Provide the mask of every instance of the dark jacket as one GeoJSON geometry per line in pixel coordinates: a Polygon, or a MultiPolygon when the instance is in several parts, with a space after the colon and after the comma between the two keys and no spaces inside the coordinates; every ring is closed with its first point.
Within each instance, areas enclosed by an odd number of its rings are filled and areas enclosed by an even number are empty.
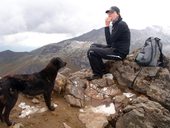
{"type": "Polygon", "coordinates": [[[119,17],[119,18],[114,24],[113,22],[112,30],[111,34],[110,31],[109,27],[105,27],[105,34],[107,45],[113,48],[115,48],[115,52],[123,58],[125,58],[128,53],[129,53],[130,43],[130,31],[127,24],[124,21],[123,22],[121,17],[119,17]]]}

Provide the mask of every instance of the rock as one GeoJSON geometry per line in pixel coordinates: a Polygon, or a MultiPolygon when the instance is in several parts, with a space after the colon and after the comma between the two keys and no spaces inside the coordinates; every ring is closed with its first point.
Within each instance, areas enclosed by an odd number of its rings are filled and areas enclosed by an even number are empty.
{"type": "Polygon", "coordinates": [[[153,68],[146,68],[144,70],[144,74],[142,71],[141,76],[138,80],[137,80],[135,85],[134,86],[134,90],[138,92],[140,92],[150,97],[156,101],[160,103],[166,107],[166,108],[170,110],[170,96],[169,98],[170,90],[170,84],[169,80],[170,78],[170,74],[168,70],[166,69],[160,68],[159,67],[159,72],[157,67],[157,72],[155,72],[155,74],[157,76],[148,76],[149,73],[151,69],[154,70],[153,68]]]}
{"type": "Polygon", "coordinates": [[[93,99],[102,100],[104,98],[104,94],[100,93],[100,89],[95,86],[94,84],[91,84],[88,86],[87,87],[85,90],[85,95],[93,99]]]}
{"type": "Polygon", "coordinates": [[[110,79],[106,78],[106,84],[109,86],[113,86],[113,88],[116,84],[115,80],[110,79]]]}
{"type": "Polygon", "coordinates": [[[94,86],[98,87],[102,87],[100,88],[108,86],[107,83],[106,79],[96,79],[91,82],[94,86]]]}
{"type": "Polygon", "coordinates": [[[81,113],[83,114],[79,114],[79,118],[82,122],[83,123],[85,124],[86,128],[105,128],[106,125],[107,127],[108,122],[107,118],[102,114],[94,113],[85,113],[87,114],[81,113]]]}
{"type": "Polygon", "coordinates": [[[24,128],[24,125],[20,123],[18,123],[13,126],[10,128],[24,128]]]}
{"type": "Polygon", "coordinates": [[[79,81],[75,81],[77,80],[73,81],[70,85],[69,83],[66,88],[66,93],[72,95],[77,98],[83,100],[84,98],[84,88],[81,86],[84,86],[84,84],[81,80],[81,82],[79,81]]]}
{"type": "Polygon", "coordinates": [[[129,99],[124,95],[118,95],[113,98],[113,103],[114,101],[115,107],[117,112],[121,112],[123,109],[123,108],[127,106],[129,102],[129,99]]]}
{"type": "Polygon", "coordinates": [[[74,96],[83,100],[84,98],[84,89],[85,89],[87,85],[87,81],[85,79],[82,79],[82,77],[84,78],[85,73],[82,71],[83,72],[79,72],[81,71],[74,73],[70,75],[67,85],[66,89],[66,93],[69,94],[73,95],[74,96]]]}
{"type": "Polygon", "coordinates": [[[144,75],[151,77],[155,77],[159,71],[160,69],[160,67],[145,67],[144,70],[146,72],[142,72],[146,74],[144,75]]]}
{"type": "Polygon", "coordinates": [[[95,107],[90,106],[86,107],[83,111],[81,108],[81,113],[79,114],[79,118],[82,122],[83,123],[86,125],[86,128],[105,128],[107,126],[108,122],[107,118],[112,114],[115,114],[115,108],[113,103],[109,104],[107,107],[106,105],[102,105],[95,107]]]}
{"type": "Polygon", "coordinates": [[[149,100],[145,97],[139,97],[133,101],[132,104],[133,105],[129,105],[123,109],[124,112],[123,116],[119,117],[118,121],[116,123],[116,128],[152,128],[169,128],[170,124],[170,115],[169,111],[162,107],[160,104],[149,100]]]}
{"type": "Polygon", "coordinates": [[[67,84],[73,84],[73,85],[78,87],[78,86],[82,88],[85,88],[87,83],[88,82],[84,79],[82,79],[78,77],[76,78],[71,78],[69,79],[69,83],[67,84]]]}
{"type": "MultiPolygon", "coordinates": [[[[119,62],[113,62],[115,63],[107,62],[112,64],[109,65],[112,65],[110,69],[110,71],[113,75],[119,84],[120,85],[126,86],[132,83],[132,82],[135,77],[134,69],[129,66],[131,65],[123,65],[123,62],[121,61],[117,61],[119,62]]],[[[127,64],[127,63],[128,62],[124,63],[127,64]]]]}
{"type": "Polygon", "coordinates": [[[110,73],[106,73],[108,74],[104,74],[103,77],[104,78],[113,80],[113,75],[110,73]]]}
{"type": "MultiPolygon", "coordinates": [[[[80,72],[76,73],[75,72],[73,76],[72,74],[67,83],[67,84],[65,92],[67,92],[64,94],[69,95],[70,95],[68,99],[68,96],[66,96],[68,102],[72,102],[70,104],[74,106],[78,106],[81,107],[82,105],[89,104],[89,101],[92,99],[99,100],[104,100],[106,98],[110,97],[114,97],[116,95],[121,93],[121,91],[114,85],[114,81],[108,78],[106,78],[94,80],[91,82],[86,81],[88,80],[82,79],[81,75],[85,73],[84,72],[82,73],[79,71],[80,72]],[[70,96],[72,96],[72,100],[70,100],[70,96]],[[78,74],[77,78],[76,76],[75,78],[76,74],[78,74]],[[81,77],[79,77],[80,75],[81,77]],[[80,104],[81,102],[81,106],[80,104]]],[[[100,101],[102,102],[104,101],[100,101]]]]}
{"type": "Polygon", "coordinates": [[[83,107],[84,105],[85,104],[81,103],[81,100],[74,97],[70,95],[65,95],[65,98],[68,103],[72,106],[79,107],[83,107]]]}
{"type": "Polygon", "coordinates": [[[78,78],[83,79],[87,76],[91,75],[93,73],[89,72],[91,71],[87,69],[83,69],[81,70],[71,74],[69,78],[70,80],[78,78]]]}
{"type": "Polygon", "coordinates": [[[70,68],[66,68],[66,67],[59,73],[65,76],[69,76],[71,74],[72,70],[70,68]]]}
{"type": "MultiPolygon", "coordinates": [[[[161,79],[163,81],[170,81],[170,71],[168,69],[164,68],[160,70],[159,75],[159,79],[161,79]]],[[[169,88],[170,90],[170,86],[166,86],[169,88]]]]}
{"type": "Polygon", "coordinates": [[[121,92],[119,88],[107,87],[105,87],[101,89],[101,93],[105,94],[106,98],[108,96],[109,97],[113,97],[117,95],[121,94],[121,92]]]}
{"type": "Polygon", "coordinates": [[[40,102],[38,99],[34,98],[32,99],[32,103],[37,104],[41,103],[40,102]]]}
{"type": "Polygon", "coordinates": [[[67,78],[63,75],[59,73],[56,78],[54,88],[54,90],[60,94],[60,93],[65,91],[65,88],[67,84],[67,78]]]}
{"type": "Polygon", "coordinates": [[[64,128],[70,128],[72,127],[68,126],[65,122],[64,124],[63,122],[64,128]]]}
{"type": "Polygon", "coordinates": [[[113,127],[118,128],[169,128],[170,124],[170,114],[168,110],[170,110],[170,73],[169,68],[153,67],[143,67],[141,72],[137,78],[132,89],[129,89],[128,86],[132,84],[132,82],[138,73],[140,67],[134,62],[136,54],[134,53],[130,55],[123,61],[106,61],[106,70],[112,73],[103,77],[103,78],[90,81],[86,81],[85,77],[90,75],[93,73],[89,70],[83,69],[83,70],[70,74],[66,81],[65,88],[65,97],[68,103],[72,106],[81,107],[85,107],[85,109],[82,109],[79,115],[79,119],[85,124],[87,128],[109,128],[113,127]],[[94,106],[104,105],[105,106],[109,106],[110,103],[114,103],[116,111],[116,113],[112,115],[108,116],[102,113],[95,113],[99,110],[94,109],[94,106]],[[91,108],[86,108],[87,105],[91,106],[91,108]]]}
{"type": "MultiPolygon", "coordinates": [[[[135,91],[143,94],[160,103],[165,107],[170,110],[170,96],[169,98],[170,90],[170,73],[168,68],[154,67],[142,67],[142,71],[141,72],[137,78],[134,84],[133,89],[135,91]]],[[[108,61],[106,65],[110,68],[109,70],[113,75],[117,82],[121,87],[126,88],[130,86],[128,85],[131,85],[140,68],[134,61],[134,58],[132,58],[136,56],[130,55],[132,56],[128,56],[124,61],[108,61]]]]}

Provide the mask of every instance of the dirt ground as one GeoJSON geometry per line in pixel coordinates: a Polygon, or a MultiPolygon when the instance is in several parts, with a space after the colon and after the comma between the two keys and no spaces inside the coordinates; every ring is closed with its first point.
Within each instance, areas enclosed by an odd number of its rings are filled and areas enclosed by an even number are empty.
{"type": "MultiPolygon", "coordinates": [[[[24,125],[24,128],[61,128],[65,128],[63,123],[65,123],[72,128],[85,128],[85,127],[78,118],[78,116],[79,108],[72,107],[66,102],[64,98],[55,94],[53,94],[52,98],[53,103],[57,104],[58,105],[55,110],[55,111],[52,112],[50,111],[49,110],[42,113],[37,113],[30,115],[30,118],[27,117],[23,118],[19,118],[19,114],[21,113],[21,108],[18,107],[18,104],[22,103],[20,102],[24,102],[27,104],[31,106],[36,106],[34,105],[36,104],[32,103],[32,100],[22,95],[19,96],[17,103],[11,112],[10,117],[10,119],[18,123],[20,123],[24,125]]],[[[41,102],[38,105],[42,107],[46,107],[44,102],[42,97],[39,101],[41,102]]],[[[10,128],[4,123],[0,122],[0,128],[10,128]]]]}

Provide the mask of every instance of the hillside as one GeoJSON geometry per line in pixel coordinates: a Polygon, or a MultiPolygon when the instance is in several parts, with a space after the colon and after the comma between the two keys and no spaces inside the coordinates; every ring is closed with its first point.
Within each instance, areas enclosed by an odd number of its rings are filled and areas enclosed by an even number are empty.
{"type": "MultiPolygon", "coordinates": [[[[67,61],[68,65],[67,66],[71,68],[75,71],[81,69],[85,67],[89,67],[89,64],[86,55],[87,51],[89,47],[92,43],[105,43],[104,30],[104,28],[100,28],[100,29],[91,31],[74,38],[56,43],[50,44],[39,48],[27,53],[26,52],[20,53],[9,51],[0,52],[0,65],[1,63],[0,72],[0,76],[13,73],[31,73],[39,71],[43,68],[52,57],[54,57],[58,56],[67,61]]],[[[168,56],[170,55],[170,34],[167,34],[169,33],[163,31],[161,27],[155,26],[140,30],[131,29],[131,50],[133,50],[142,46],[145,40],[150,36],[156,36],[162,39],[163,45],[164,45],[163,49],[164,53],[168,56]]]]}
{"type": "MultiPolygon", "coordinates": [[[[58,73],[52,96],[52,103],[54,103],[56,107],[55,111],[48,111],[46,105],[44,104],[44,100],[43,96],[29,97],[21,94],[18,99],[17,103],[13,109],[10,115],[10,119],[17,122],[17,124],[9,128],[47,128],[50,124],[50,128],[170,128],[170,100],[169,96],[170,90],[170,62],[165,68],[157,67],[143,67],[141,72],[132,87],[131,85],[136,75],[140,70],[140,68],[134,61],[137,52],[133,52],[123,61],[107,61],[106,66],[107,64],[109,73],[104,75],[101,79],[97,79],[90,81],[88,81],[84,78],[92,74],[91,70],[87,69],[83,69],[72,73],[70,68],[69,72],[67,69],[66,69],[58,73]]],[[[0,122],[0,127],[7,128],[6,124],[0,122]]]]}

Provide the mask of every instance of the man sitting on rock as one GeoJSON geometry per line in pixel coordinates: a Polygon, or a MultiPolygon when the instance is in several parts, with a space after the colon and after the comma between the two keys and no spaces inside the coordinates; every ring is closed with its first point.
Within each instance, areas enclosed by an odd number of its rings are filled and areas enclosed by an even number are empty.
{"type": "Polygon", "coordinates": [[[123,21],[122,20],[120,13],[120,9],[118,7],[114,6],[113,6],[108,10],[106,12],[108,16],[105,21],[105,36],[107,44],[108,45],[97,44],[93,44],[91,45],[89,50],[88,50],[87,54],[93,74],[92,76],[85,78],[88,80],[90,80],[102,78],[103,74],[105,74],[105,67],[103,62],[102,59],[113,60],[122,60],[126,57],[129,52],[130,42],[130,31],[127,24],[123,21]],[[111,32],[109,26],[112,21],[112,25],[111,32]]]}

